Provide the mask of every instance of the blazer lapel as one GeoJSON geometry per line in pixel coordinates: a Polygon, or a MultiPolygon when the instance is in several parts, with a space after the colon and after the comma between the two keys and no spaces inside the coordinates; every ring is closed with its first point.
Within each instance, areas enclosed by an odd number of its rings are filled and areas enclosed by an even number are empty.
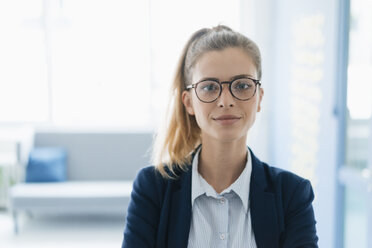
{"type": "Polygon", "coordinates": [[[250,205],[252,225],[257,246],[258,247],[268,247],[272,248],[277,247],[279,239],[279,231],[277,211],[275,205],[275,201],[274,194],[270,192],[267,192],[267,180],[265,174],[264,168],[262,164],[254,155],[250,150],[252,161],[252,171],[250,187],[250,205]]]}
{"type": "Polygon", "coordinates": [[[188,172],[182,172],[179,179],[174,181],[174,188],[173,196],[171,202],[170,214],[169,218],[168,247],[174,247],[185,248],[187,247],[190,227],[191,219],[191,174],[192,170],[190,164],[188,172]]]}

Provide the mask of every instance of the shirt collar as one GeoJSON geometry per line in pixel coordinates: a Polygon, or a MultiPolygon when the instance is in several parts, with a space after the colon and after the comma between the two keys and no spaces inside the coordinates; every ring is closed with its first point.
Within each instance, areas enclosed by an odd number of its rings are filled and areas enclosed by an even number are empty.
{"type": "Polygon", "coordinates": [[[208,184],[203,177],[199,174],[198,169],[198,163],[199,155],[201,148],[200,146],[194,157],[192,164],[192,185],[191,202],[192,207],[196,198],[204,194],[215,197],[222,194],[230,192],[231,190],[235,192],[240,198],[243,204],[245,210],[247,213],[249,206],[249,199],[250,181],[252,169],[252,161],[249,149],[247,147],[247,160],[246,165],[244,169],[236,181],[232,184],[220,194],[217,194],[211,185],[208,184]]]}

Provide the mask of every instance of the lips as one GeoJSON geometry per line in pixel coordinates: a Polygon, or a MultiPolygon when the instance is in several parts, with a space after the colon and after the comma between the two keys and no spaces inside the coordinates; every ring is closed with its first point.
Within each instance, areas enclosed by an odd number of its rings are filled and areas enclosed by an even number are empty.
{"type": "Polygon", "coordinates": [[[216,118],[212,118],[215,120],[227,120],[236,119],[240,119],[240,117],[232,115],[223,115],[216,118]]]}
{"type": "Polygon", "coordinates": [[[235,123],[241,119],[242,118],[237,116],[231,115],[224,115],[220,116],[216,117],[218,118],[213,118],[213,120],[214,120],[219,124],[223,126],[231,125],[235,123]]]}

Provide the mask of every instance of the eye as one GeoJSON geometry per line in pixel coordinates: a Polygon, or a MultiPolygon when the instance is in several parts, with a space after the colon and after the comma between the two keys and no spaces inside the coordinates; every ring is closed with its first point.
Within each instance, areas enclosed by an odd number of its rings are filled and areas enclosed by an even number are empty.
{"type": "Polygon", "coordinates": [[[217,90],[219,90],[219,86],[216,82],[212,82],[204,81],[206,82],[202,82],[199,87],[200,87],[200,90],[207,92],[219,91],[217,90]]]}
{"type": "Polygon", "coordinates": [[[248,90],[252,88],[253,87],[253,83],[249,80],[240,80],[235,82],[233,88],[237,90],[248,90]]]}

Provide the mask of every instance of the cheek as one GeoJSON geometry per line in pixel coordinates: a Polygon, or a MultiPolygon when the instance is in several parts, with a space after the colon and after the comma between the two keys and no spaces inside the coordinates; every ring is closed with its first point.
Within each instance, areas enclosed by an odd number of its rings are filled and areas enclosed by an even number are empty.
{"type": "MultiPolygon", "coordinates": [[[[209,118],[209,110],[208,106],[205,106],[205,104],[198,102],[193,101],[193,107],[194,105],[193,111],[194,109],[195,117],[196,121],[199,126],[203,126],[203,123],[207,122],[209,118]]],[[[199,101],[198,99],[197,101],[199,101]]]]}
{"type": "Polygon", "coordinates": [[[194,108],[195,114],[195,118],[199,126],[201,126],[204,121],[205,117],[204,113],[200,108],[196,108],[195,110],[194,108]]]}
{"type": "Polygon", "coordinates": [[[246,110],[245,111],[246,117],[249,127],[252,126],[255,120],[258,107],[258,103],[256,100],[248,106],[246,106],[246,110]]]}
{"type": "Polygon", "coordinates": [[[254,111],[254,113],[258,112],[259,108],[259,98],[256,94],[255,97],[251,100],[253,100],[250,108],[253,113],[254,111]]]}

